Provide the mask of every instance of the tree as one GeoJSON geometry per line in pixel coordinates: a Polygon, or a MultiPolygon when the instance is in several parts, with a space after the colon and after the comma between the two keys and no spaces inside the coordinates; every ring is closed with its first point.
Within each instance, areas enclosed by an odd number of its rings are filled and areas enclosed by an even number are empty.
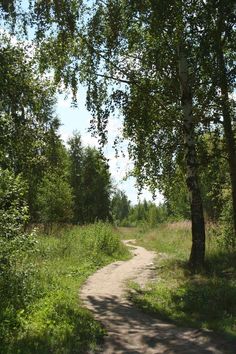
{"type": "Polygon", "coordinates": [[[85,148],[82,145],[80,133],[76,133],[68,140],[69,148],[69,157],[70,161],[69,168],[69,178],[73,193],[74,207],[74,216],[73,221],[76,223],[91,223],[97,220],[111,220],[111,207],[110,203],[111,185],[109,167],[102,153],[94,148],[89,147],[85,148]]]}
{"type": "Polygon", "coordinates": [[[92,223],[97,220],[111,220],[110,207],[110,193],[111,185],[109,169],[108,165],[105,159],[101,153],[94,148],[87,147],[84,151],[83,163],[82,176],[82,184],[83,192],[82,197],[83,223],[92,223]]]}
{"type": "Polygon", "coordinates": [[[159,219],[159,212],[158,207],[154,204],[150,204],[148,208],[148,223],[152,228],[157,226],[159,219]]]}
{"type": "Polygon", "coordinates": [[[37,200],[38,210],[39,216],[39,220],[44,223],[46,231],[50,231],[51,227],[53,223],[63,223],[70,222],[72,218],[73,214],[72,215],[73,202],[71,189],[65,177],[58,171],[52,172],[50,169],[46,175],[43,178],[41,183],[38,189],[37,200]]]}
{"type": "Polygon", "coordinates": [[[145,208],[145,204],[141,202],[138,202],[138,204],[131,207],[130,210],[129,216],[129,220],[131,223],[131,224],[136,226],[143,223],[147,222],[148,219],[147,206],[145,208]]]}
{"type": "Polygon", "coordinates": [[[123,1],[110,1],[106,3],[97,0],[92,16],[88,16],[87,31],[84,35],[82,53],[84,60],[80,58],[80,69],[83,73],[88,86],[88,108],[93,112],[94,122],[103,141],[106,133],[106,126],[110,111],[117,107],[121,109],[124,115],[124,133],[132,142],[129,150],[135,162],[135,173],[140,184],[147,183],[156,188],[162,175],[170,172],[179,152],[182,151],[185,162],[186,182],[190,193],[193,240],[190,263],[195,270],[204,264],[205,244],[205,232],[202,203],[198,179],[195,133],[196,129],[196,121],[193,110],[193,77],[189,73],[190,58],[194,56],[194,35],[189,18],[193,12],[192,5],[179,1],[172,3],[160,0],[155,2],[144,1],[140,3],[123,1]]]}
{"type": "Polygon", "coordinates": [[[68,140],[69,149],[70,167],[69,166],[70,171],[69,176],[70,174],[70,184],[72,188],[73,193],[74,205],[74,212],[73,221],[76,223],[83,223],[83,187],[82,180],[84,151],[82,146],[81,137],[79,133],[75,132],[73,136],[68,140]]]}
{"type": "Polygon", "coordinates": [[[31,220],[35,219],[35,195],[37,192],[37,187],[43,175],[49,164],[54,162],[49,160],[56,157],[55,148],[52,152],[52,136],[56,140],[55,136],[59,126],[58,121],[54,114],[55,92],[53,85],[49,80],[39,75],[38,68],[30,54],[31,47],[20,43],[12,44],[10,37],[1,32],[0,59],[0,123],[0,166],[4,169],[8,169],[13,170],[16,176],[20,173],[28,184],[28,203],[31,220]]]}
{"type": "Polygon", "coordinates": [[[128,217],[130,209],[130,202],[127,197],[124,191],[118,189],[114,192],[111,203],[112,214],[114,221],[118,222],[119,223],[128,217]]]}

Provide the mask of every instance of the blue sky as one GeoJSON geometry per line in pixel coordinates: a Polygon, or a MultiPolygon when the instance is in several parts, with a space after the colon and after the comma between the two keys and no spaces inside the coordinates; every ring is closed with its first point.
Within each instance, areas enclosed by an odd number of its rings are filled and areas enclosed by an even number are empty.
{"type": "MultiPolygon", "coordinates": [[[[98,147],[97,139],[92,137],[88,130],[90,123],[90,114],[85,107],[86,93],[86,89],[80,85],[78,92],[78,107],[71,107],[71,96],[66,97],[62,94],[58,96],[58,101],[56,109],[62,124],[60,130],[61,136],[65,142],[72,134],[76,130],[81,133],[83,144],[98,147]]],[[[110,170],[113,182],[120,189],[124,190],[132,204],[138,203],[138,192],[135,186],[135,179],[129,176],[127,180],[123,180],[132,167],[132,163],[128,157],[128,155],[126,147],[127,143],[122,144],[122,148],[124,155],[116,158],[114,149],[112,148],[113,142],[116,136],[121,135],[122,127],[122,122],[119,117],[113,116],[110,120],[108,126],[109,135],[108,136],[108,143],[104,148],[104,154],[109,160],[110,170]]],[[[145,189],[140,197],[140,201],[144,199],[148,200],[152,200],[152,194],[145,189]]],[[[161,195],[157,194],[157,198],[154,202],[158,204],[162,199],[161,195]]]]}

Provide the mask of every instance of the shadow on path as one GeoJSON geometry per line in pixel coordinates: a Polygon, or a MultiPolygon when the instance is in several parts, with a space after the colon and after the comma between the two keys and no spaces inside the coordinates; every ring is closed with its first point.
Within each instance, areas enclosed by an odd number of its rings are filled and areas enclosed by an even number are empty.
{"type": "Polygon", "coordinates": [[[166,323],[141,312],[126,301],[121,302],[119,298],[115,296],[97,297],[89,296],[85,304],[92,310],[97,318],[108,329],[108,334],[105,340],[103,349],[99,352],[109,354],[116,353],[143,354],[171,353],[202,354],[213,353],[236,354],[236,343],[230,342],[219,338],[208,331],[203,331],[192,329],[179,328],[174,325],[166,323]]]}
{"type": "MultiPolygon", "coordinates": [[[[236,354],[236,342],[227,340],[216,335],[209,331],[205,331],[188,328],[189,329],[177,327],[173,324],[167,323],[142,312],[125,299],[124,289],[124,285],[127,280],[132,279],[140,283],[145,284],[151,278],[155,253],[148,251],[142,247],[134,246],[132,248],[133,258],[127,261],[121,261],[110,264],[99,270],[89,278],[84,285],[80,294],[80,297],[86,307],[94,313],[96,319],[103,324],[107,331],[103,347],[99,352],[106,354],[156,354],[160,353],[165,354],[177,353],[186,354],[205,354],[209,353],[220,354],[236,354]]],[[[124,242],[129,245],[131,239],[124,242]]]]}

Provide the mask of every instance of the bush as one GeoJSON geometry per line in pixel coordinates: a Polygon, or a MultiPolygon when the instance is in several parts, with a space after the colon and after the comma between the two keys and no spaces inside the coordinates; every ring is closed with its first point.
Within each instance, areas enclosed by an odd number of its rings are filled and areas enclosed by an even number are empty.
{"type": "Polygon", "coordinates": [[[20,324],[19,314],[24,311],[34,297],[38,290],[33,280],[35,277],[35,268],[30,260],[32,252],[36,251],[36,244],[34,234],[27,235],[23,232],[25,224],[28,219],[28,209],[25,202],[26,189],[26,185],[20,176],[16,176],[7,170],[1,170],[0,173],[0,296],[1,300],[0,315],[0,342],[4,345],[9,343],[12,334],[19,330],[20,324]]]}
{"type": "Polygon", "coordinates": [[[10,239],[15,237],[19,235],[23,230],[24,226],[28,220],[28,208],[25,201],[26,197],[27,190],[27,186],[25,182],[20,175],[16,176],[8,170],[0,169],[0,237],[6,239],[10,239]]]}
{"type": "Polygon", "coordinates": [[[90,225],[82,230],[81,234],[82,242],[90,253],[97,254],[101,253],[110,256],[124,252],[124,248],[121,243],[120,238],[118,234],[114,232],[114,230],[110,224],[106,223],[99,222],[95,224],[90,225]]]}

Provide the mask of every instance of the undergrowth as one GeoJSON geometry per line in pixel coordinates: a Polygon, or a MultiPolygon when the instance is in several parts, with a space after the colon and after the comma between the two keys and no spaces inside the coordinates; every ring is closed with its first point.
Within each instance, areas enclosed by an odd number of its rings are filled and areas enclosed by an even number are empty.
{"type": "MultiPolygon", "coordinates": [[[[0,284],[2,288],[1,297],[1,303],[0,318],[1,322],[0,329],[0,353],[8,354],[19,353],[25,354],[38,353],[54,353],[58,354],[77,353],[81,354],[93,349],[102,339],[104,335],[104,329],[95,321],[87,310],[83,308],[79,301],[79,289],[88,276],[102,266],[118,259],[127,259],[129,255],[127,250],[120,241],[120,237],[109,224],[98,223],[97,224],[84,227],[75,227],[55,235],[47,236],[39,234],[36,238],[36,248],[28,257],[28,265],[24,262],[17,265],[22,267],[22,272],[30,272],[17,280],[27,279],[28,284],[23,294],[27,297],[27,301],[18,303],[13,299],[7,298],[7,294],[4,295],[4,284],[0,284]]],[[[19,297],[17,286],[20,286],[15,278],[14,297],[19,297]]]]}
{"type": "Polygon", "coordinates": [[[140,288],[137,284],[133,283],[131,285],[132,290],[129,295],[133,302],[140,307],[156,315],[160,318],[174,322],[179,325],[210,329],[236,338],[236,255],[222,248],[221,244],[218,240],[213,226],[208,228],[207,235],[206,267],[200,274],[194,275],[190,272],[187,264],[191,246],[191,231],[188,223],[177,223],[172,224],[160,225],[157,229],[148,231],[145,233],[138,233],[137,239],[139,244],[158,253],[156,264],[156,281],[148,284],[145,289],[140,288]]]}

